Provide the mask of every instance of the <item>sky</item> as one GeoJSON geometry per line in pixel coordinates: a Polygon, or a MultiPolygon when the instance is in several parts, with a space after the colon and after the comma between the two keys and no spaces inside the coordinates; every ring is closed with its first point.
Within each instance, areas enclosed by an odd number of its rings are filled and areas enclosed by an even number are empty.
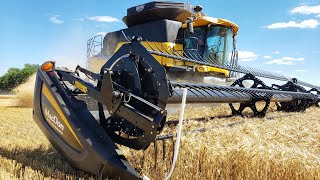
{"type": "MultiPolygon", "coordinates": [[[[73,67],[78,64],[85,67],[86,61],[87,40],[99,33],[103,34],[125,28],[122,17],[126,15],[126,9],[147,2],[143,0],[117,0],[35,0],[2,0],[0,7],[0,76],[4,74],[9,67],[22,67],[26,63],[40,64],[47,60],[55,60],[59,66],[73,67]]],[[[201,1],[193,0],[187,0],[191,5],[201,5],[208,16],[227,19],[239,25],[240,27],[237,38],[237,49],[239,53],[239,65],[248,66],[289,75],[308,82],[320,85],[320,0],[270,0],[266,1],[246,0],[226,0],[222,1],[206,0],[201,1]]]]}

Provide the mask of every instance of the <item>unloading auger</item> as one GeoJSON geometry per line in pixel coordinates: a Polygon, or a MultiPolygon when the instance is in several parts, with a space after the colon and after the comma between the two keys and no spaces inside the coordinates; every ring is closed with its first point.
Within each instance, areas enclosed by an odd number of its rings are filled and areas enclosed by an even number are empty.
{"type": "MultiPolygon", "coordinates": [[[[34,118],[36,122],[55,148],[76,167],[90,173],[100,176],[111,178],[138,179],[139,175],[130,165],[115,144],[120,144],[137,150],[145,149],[156,140],[157,136],[162,130],[166,122],[167,111],[165,110],[167,103],[176,103],[181,102],[182,88],[188,88],[187,103],[240,103],[244,106],[252,108],[257,116],[263,117],[267,109],[257,112],[254,102],[265,101],[267,106],[272,102],[277,102],[279,110],[292,111],[301,111],[319,101],[319,95],[306,90],[292,81],[280,86],[269,87],[250,73],[237,80],[232,86],[227,86],[175,83],[168,81],[165,69],[140,42],[140,38],[136,37],[129,43],[123,45],[103,66],[99,75],[78,66],[75,72],[55,67],[55,63],[50,61],[45,63],[38,69],[37,74],[34,102],[34,118]],[[88,110],[88,99],[95,100],[99,116],[88,110]],[[241,85],[244,79],[253,79],[254,83],[251,88],[246,88],[241,85]],[[88,78],[80,78],[79,73],[85,74],[88,78]]],[[[240,113],[241,109],[237,110],[232,108],[234,114],[240,113]]]]}

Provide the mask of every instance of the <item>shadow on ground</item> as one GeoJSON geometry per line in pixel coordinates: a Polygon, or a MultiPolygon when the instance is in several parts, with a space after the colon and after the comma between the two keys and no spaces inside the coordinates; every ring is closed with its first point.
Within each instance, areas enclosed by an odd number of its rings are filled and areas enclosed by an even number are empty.
{"type": "Polygon", "coordinates": [[[7,150],[0,147],[0,156],[10,160],[14,160],[18,163],[22,163],[22,173],[17,171],[16,176],[21,179],[28,175],[23,173],[25,167],[29,167],[35,171],[39,171],[44,177],[48,177],[60,179],[80,179],[78,178],[91,179],[92,176],[76,169],[71,166],[61,155],[51,147],[51,148],[44,150],[44,148],[32,149],[33,150],[23,149],[7,150]]]}

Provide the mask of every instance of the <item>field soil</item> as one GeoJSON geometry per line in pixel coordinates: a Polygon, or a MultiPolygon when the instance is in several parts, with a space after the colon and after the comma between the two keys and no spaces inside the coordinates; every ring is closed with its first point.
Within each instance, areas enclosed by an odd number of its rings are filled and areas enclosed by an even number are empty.
{"type": "MultiPolygon", "coordinates": [[[[285,113],[275,111],[275,106],[271,107],[266,118],[227,117],[231,113],[226,105],[211,107],[190,107],[186,110],[182,136],[179,157],[173,174],[172,179],[320,179],[320,108],[312,107],[301,113],[285,113]],[[187,133],[191,130],[205,127],[210,129],[202,132],[187,133]]],[[[32,91],[20,91],[14,96],[0,96],[0,180],[15,179],[96,179],[94,177],[74,168],[61,156],[57,153],[32,119],[32,91]]],[[[173,144],[171,140],[157,142],[157,156],[155,156],[153,143],[144,151],[138,151],[120,146],[123,153],[134,167],[142,174],[154,179],[163,179],[170,169],[171,165],[173,144]]],[[[162,134],[175,133],[176,129],[175,125],[167,125],[162,134]]],[[[169,115],[169,121],[178,119],[178,114],[169,115]]]]}

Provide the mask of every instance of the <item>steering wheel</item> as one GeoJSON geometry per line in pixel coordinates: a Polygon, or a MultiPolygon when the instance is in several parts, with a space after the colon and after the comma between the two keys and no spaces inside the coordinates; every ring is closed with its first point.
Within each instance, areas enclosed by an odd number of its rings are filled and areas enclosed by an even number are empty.
{"type": "Polygon", "coordinates": [[[211,59],[216,60],[218,57],[218,46],[216,45],[212,45],[208,47],[208,57],[211,59]]]}
{"type": "Polygon", "coordinates": [[[210,51],[214,51],[212,52],[217,53],[219,48],[218,47],[217,45],[212,45],[208,47],[209,52],[210,51]]]}

